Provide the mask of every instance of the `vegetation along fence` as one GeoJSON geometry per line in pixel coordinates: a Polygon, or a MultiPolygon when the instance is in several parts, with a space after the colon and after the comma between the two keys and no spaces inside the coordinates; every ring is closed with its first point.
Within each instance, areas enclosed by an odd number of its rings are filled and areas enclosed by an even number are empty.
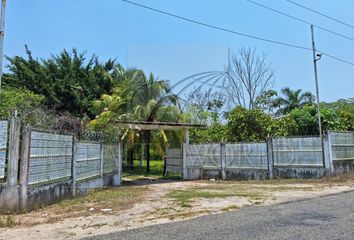
{"type": "Polygon", "coordinates": [[[224,179],[255,179],[278,178],[315,178],[323,176],[327,173],[330,174],[336,174],[354,171],[354,132],[329,132],[325,135],[322,148],[322,140],[318,137],[293,137],[271,138],[265,143],[227,143],[199,144],[194,145],[184,144],[183,150],[184,162],[184,168],[183,170],[185,179],[207,179],[211,178],[224,179]]]}
{"type": "Polygon", "coordinates": [[[69,197],[73,197],[77,194],[82,194],[93,188],[99,188],[112,185],[120,185],[121,181],[121,148],[120,144],[104,144],[96,142],[84,142],[76,140],[73,135],[60,134],[47,131],[41,131],[26,127],[20,132],[20,122],[18,118],[13,118],[8,129],[8,123],[4,121],[0,122],[1,157],[2,177],[6,175],[6,181],[0,185],[0,211],[4,212],[25,209],[31,209],[69,197]],[[7,167],[5,172],[4,167],[5,159],[7,159],[7,167]],[[22,140],[20,140],[22,134],[22,140]]]}

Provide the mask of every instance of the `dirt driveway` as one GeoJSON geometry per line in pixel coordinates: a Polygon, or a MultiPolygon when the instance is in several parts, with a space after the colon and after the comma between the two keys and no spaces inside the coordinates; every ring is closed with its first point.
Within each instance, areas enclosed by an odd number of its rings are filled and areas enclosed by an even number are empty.
{"type": "Polygon", "coordinates": [[[33,212],[18,215],[0,216],[0,239],[76,239],[87,236],[91,236],[157,224],[182,220],[209,214],[215,214],[227,211],[236,211],[240,208],[251,206],[259,206],[322,196],[347,191],[354,189],[354,178],[350,176],[345,178],[314,180],[282,180],[235,182],[203,181],[190,181],[186,182],[178,181],[147,180],[139,181],[126,181],[123,187],[113,188],[108,188],[102,191],[95,191],[86,196],[70,200],[66,200],[33,212]]]}

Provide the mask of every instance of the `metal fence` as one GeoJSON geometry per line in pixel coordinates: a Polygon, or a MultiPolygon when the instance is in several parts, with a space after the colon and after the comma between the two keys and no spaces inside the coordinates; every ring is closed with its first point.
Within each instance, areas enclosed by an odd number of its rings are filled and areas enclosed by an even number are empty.
{"type": "Polygon", "coordinates": [[[354,132],[330,132],[330,138],[332,155],[332,159],[334,162],[339,161],[354,161],[354,132]]]}
{"type": "Polygon", "coordinates": [[[241,168],[252,169],[268,169],[267,150],[267,143],[236,143],[234,144],[225,144],[226,152],[226,161],[225,168],[236,168],[243,169],[241,168]]]}
{"type": "Polygon", "coordinates": [[[96,177],[100,176],[101,168],[101,145],[97,143],[79,142],[78,142],[76,146],[75,161],[76,159],[77,168],[76,166],[77,179],[80,180],[88,178],[96,177]]]}
{"type": "Polygon", "coordinates": [[[71,178],[71,174],[73,141],[73,137],[69,135],[62,135],[50,133],[35,131],[31,131],[30,144],[29,170],[28,175],[28,184],[31,185],[48,183],[71,178]]]}
{"type": "Polygon", "coordinates": [[[2,120],[0,122],[0,179],[6,178],[5,177],[6,158],[7,149],[8,133],[8,121],[2,120]]]}
{"type": "Polygon", "coordinates": [[[319,167],[323,166],[323,155],[322,150],[321,141],[319,137],[288,137],[284,138],[273,138],[272,150],[273,154],[273,163],[275,167],[287,166],[292,167],[319,167]]]}
{"type": "Polygon", "coordinates": [[[165,168],[164,175],[166,175],[168,173],[182,173],[183,171],[183,170],[182,149],[178,148],[170,148],[166,150],[165,163],[165,168]]]}
{"type": "Polygon", "coordinates": [[[208,168],[219,168],[221,164],[221,151],[220,144],[199,144],[197,145],[186,145],[189,146],[185,149],[186,153],[186,163],[187,167],[192,167],[201,168],[199,167],[208,168]]]}
{"type": "Polygon", "coordinates": [[[103,145],[103,173],[106,174],[110,174],[117,173],[118,171],[120,155],[120,152],[119,145],[103,145]]]}

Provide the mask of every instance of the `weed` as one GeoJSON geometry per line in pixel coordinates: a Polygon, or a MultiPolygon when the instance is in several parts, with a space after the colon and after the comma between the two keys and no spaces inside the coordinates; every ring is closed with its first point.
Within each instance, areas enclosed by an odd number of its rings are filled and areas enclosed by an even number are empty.
{"type": "Polygon", "coordinates": [[[14,227],[16,225],[16,221],[14,217],[11,215],[0,215],[0,228],[10,227],[14,227]]]}

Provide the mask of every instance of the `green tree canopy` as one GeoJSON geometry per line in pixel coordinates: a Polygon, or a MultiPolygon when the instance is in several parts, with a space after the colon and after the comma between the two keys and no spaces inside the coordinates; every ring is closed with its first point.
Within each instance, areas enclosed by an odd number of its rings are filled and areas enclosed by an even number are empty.
{"type": "Polygon", "coordinates": [[[284,115],[289,113],[293,110],[299,108],[300,108],[308,104],[312,104],[314,100],[314,96],[309,92],[304,92],[303,93],[301,89],[293,90],[289,89],[291,88],[286,87],[281,90],[283,97],[279,97],[279,98],[275,100],[277,105],[281,106],[280,107],[278,114],[280,114],[284,115]]]}
{"type": "Polygon", "coordinates": [[[27,58],[18,56],[12,57],[8,57],[10,74],[4,74],[4,84],[16,88],[25,88],[35,93],[45,97],[44,103],[49,108],[58,111],[64,111],[80,117],[87,115],[93,117],[91,109],[93,101],[99,98],[102,94],[111,93],[113,88],[119,79],[116,78],[116,71],[119,71],[120,66],[116,64],[114,60],[108,60],[107,62],[101,63],[95,55],[86,60],[85,53],[79,53],[75,48],[70,52],[66,50],[57,55],[53,55],[47,59],[37,59],[33,57],[31,51],[26,47],[27,58]]]}

